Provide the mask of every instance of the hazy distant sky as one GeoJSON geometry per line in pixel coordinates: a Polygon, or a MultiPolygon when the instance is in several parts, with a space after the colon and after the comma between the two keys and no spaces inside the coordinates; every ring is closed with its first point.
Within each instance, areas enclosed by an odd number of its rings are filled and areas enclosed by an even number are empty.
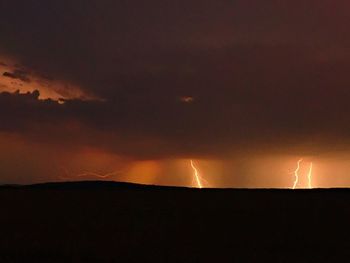
{"type": "Polygon", "coordinates": [[[71,179],[90,179],[97,178],[93,173],[104,174],[113,172],[107,179],[163,184],[190,185],[192,171],[188,165],[188,159],[195,159],[203,175],[210,177],[212,186],[273,187],[288,187],[298,159],[305,157],[305,166],[315,161],[315,173],[324,176],[318,186],[350,186],[348,163],[350,150],[350,46],[349,21],[350,3],[342,0],[279,1],[235,0],[216,1],[198,0],[183,1],[163,0],[136,1],[116,0],[0,0],[0,119],[0,183],[22,183],[71,179]]]}

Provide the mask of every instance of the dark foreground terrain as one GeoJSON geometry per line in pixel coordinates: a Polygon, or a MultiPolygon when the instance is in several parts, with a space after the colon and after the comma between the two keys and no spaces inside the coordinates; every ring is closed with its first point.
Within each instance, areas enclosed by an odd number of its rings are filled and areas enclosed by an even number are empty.
{"type": "Polygon", "coordinates": [[[196,190],[176,188],[147,187],[127,184],[87,182],[81,183],[51,184],[21,187],[9,186],[0,188],[0,262],[242,262],[350,262],[350,190],[339,189],[331,190],[297,191],[279,190],[196,190]]]}

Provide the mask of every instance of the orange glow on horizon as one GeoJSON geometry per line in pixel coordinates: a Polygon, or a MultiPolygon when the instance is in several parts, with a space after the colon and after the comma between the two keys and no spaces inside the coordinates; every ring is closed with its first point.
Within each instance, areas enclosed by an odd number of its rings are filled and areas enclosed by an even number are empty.
{"type": "Polygon", "coordinates": [[[159,162],[155,161],[138,161],[131,165],[130,167],[122,177],[124,181],[133,183],[148,184],[155,184],[157,183],[157,179],[162,173],[161,165],[159,162]]]}

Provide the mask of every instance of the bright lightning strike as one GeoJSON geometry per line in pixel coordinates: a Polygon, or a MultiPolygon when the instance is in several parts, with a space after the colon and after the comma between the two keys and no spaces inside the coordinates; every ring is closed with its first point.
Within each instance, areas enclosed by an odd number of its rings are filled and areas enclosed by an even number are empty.
{"type": "Polygon", "coordinates": [[[195,187],[200,188],[200,189],[204,187],[204,184],[209,185],[208,183],[205,179],[200,176],[199,172],[194,163],[193,160],[190,160],[190,164],[192,169],[193,169],[193,182],[195,186],[195,187]]]}
{"type": "Polygon", "coordinates": [[[313,168],[313,164],[311,161],[309,170],[308,175],[308,184],[310,190],[312,187],[312,174],[313,168]]]}
{"type": "Polygon", "coordinates": [[[199,175],[198,170],[195,166],[193,160],[190,160],[190,163],[192,168],[194,172],[194,177],[197,184],[198,189],[199,188],[203,188],[203,186],[200,179],[199,175]]]}
{"type": "Polygon", "coordinates": [[[293,186],[292,190],[293,189],[295,189],[298,183],[299,179],[299,175],[298,173],[300,169],[300,164],[303,160],[304,159],[300,159],[299,161],[298,159],[297,166],[297,167],[295,171],[294,172],[295,180],[293,186]]]}
{"type": "MultiPolygon", "coordinates": [[[[292,189],[296,189],[297,186],[299,181],[299,174],[301,162],[303,161],[303,159],[299,159],[297,163],[297,167],[295,171],[294,170],[295,181],[294,181],[292,189]]],[[[311,161],[307,176],[308,180],[308,188],[311,189],[312,189],[312,178],[313,168],[313,164],[311,161]]]]}

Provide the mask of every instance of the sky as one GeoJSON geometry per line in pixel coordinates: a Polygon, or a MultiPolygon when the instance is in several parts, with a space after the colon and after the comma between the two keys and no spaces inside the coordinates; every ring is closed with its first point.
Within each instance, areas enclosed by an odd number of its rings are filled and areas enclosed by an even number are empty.
{"type": "Polygon", "coordinates": [[[350,103],[350,36],[348,32],[350,3],[342,0],[278,1],[236,0],[214,1],[200,0],[180,1],[160,0],[138,1],[112,0],[0,0],[0,86],[0,183],[31,183],[56,181],[100,179],[164,185],[196,186],[190,160],[194,161],[207,187],[292,187],[298,160],[303,159],[298,187],[307,187],[305,176],[313,163],[313,187],[350,187],[350,103]]]}

